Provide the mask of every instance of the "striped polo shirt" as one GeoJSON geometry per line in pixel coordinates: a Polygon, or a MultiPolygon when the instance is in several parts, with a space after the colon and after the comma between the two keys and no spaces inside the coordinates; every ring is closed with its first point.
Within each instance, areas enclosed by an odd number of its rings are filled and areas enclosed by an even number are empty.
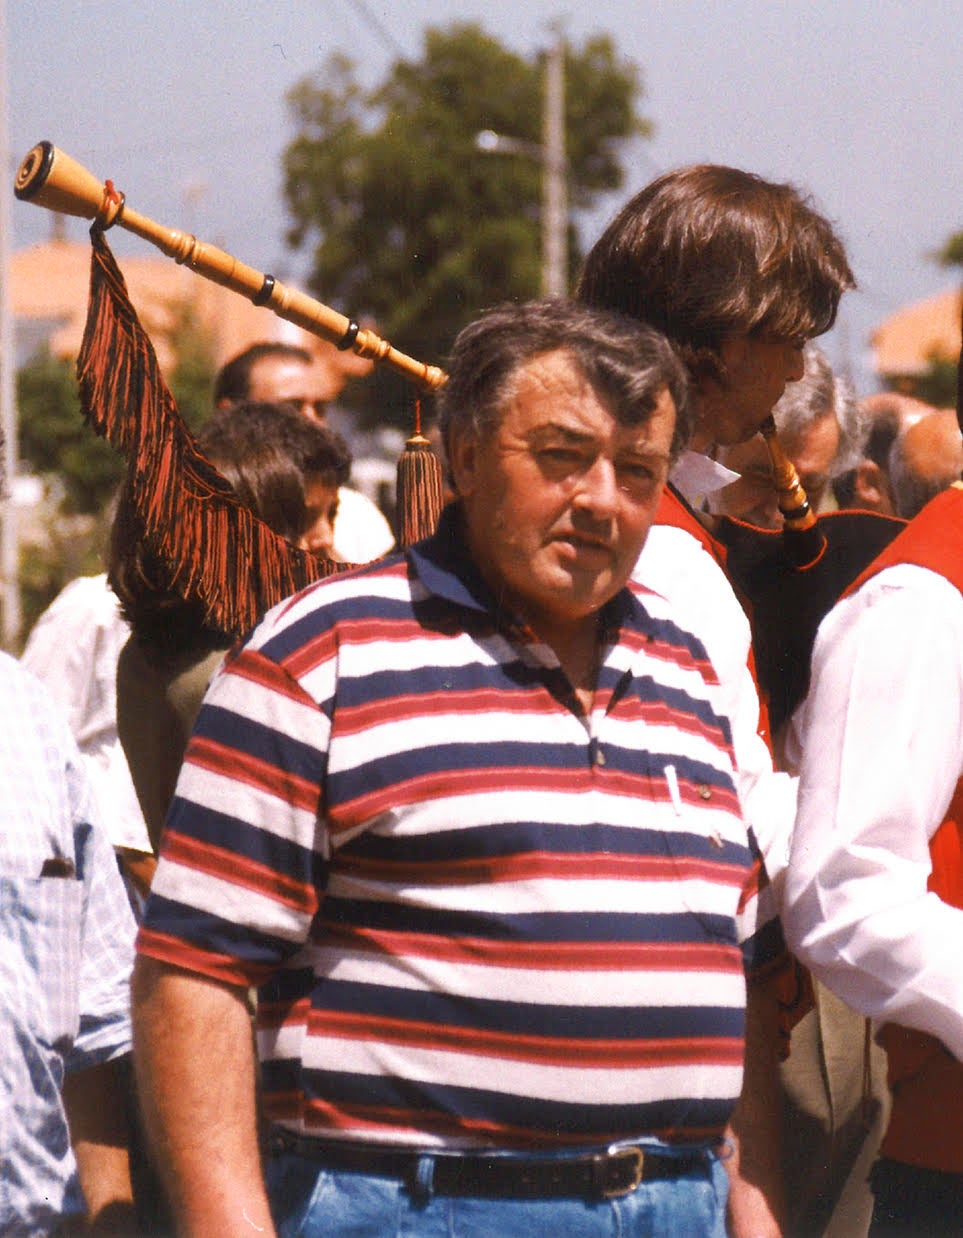
{"type": "Polygon", "coordinates": [[[720,1133],[741,1090],[746,968],[761,968],[783,950],[778,924],[767,916],[758,855],[741,816],[734,785],[729,724],[714,708],[715,676],[699,641],[673,623],[664,600],[634,584],[617,594],[600,615],[601,663],[592,712],[586,716],[552,650],[504,613],[467,557],[456,516],[449,509],[436,536],[401,556],[319,583],[274,609],[219,673],[205,699],[182,770],[138,947],[146,955],[229,983],[260,986],[257,1035],[266,1115],[302,1133],[425,1147],[549,1147],[594,1144],[646,1134],[685,1139],[720,1133]]]}

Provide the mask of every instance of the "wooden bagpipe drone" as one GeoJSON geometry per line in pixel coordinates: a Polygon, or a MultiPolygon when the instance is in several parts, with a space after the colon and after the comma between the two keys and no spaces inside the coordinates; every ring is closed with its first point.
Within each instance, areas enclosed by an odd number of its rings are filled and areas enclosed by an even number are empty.
{"type": "MultiPolygon", "coordinates": [[[[21,163],[15,179],[15,196],[57,212],[90,220],[93,249],[88,313],[77,369],[83,415],[92,428],[127,458],[127,489],[153,550],[171,566],[174,587],[185,597],[197,597],[211,626],[233,636],[247,631],[269,607],[310,582],[347,566],[321,559],[283,540],[237,500],[231,487],[199,451],[161,375],[154,349],[130,302],[124,280],[103,233],[116,224],[153,244],[175,261],[338,347],[392,368],[424,392],[434,391],[447,380],[442,370],[409,357],[373,332],[325,305],[180,230],[168,228],[131,209],[122,194],[47,141],[33,146],[21,163]]],[[[398,540],[403,547],[432,533],[441,510],[443,490],[440,464],[420,430],[420,412],[398,464],[398,540]]]]}
{"type": "MultiPolygon", "coordinates": [[[[212,624],[229,634],[244,633],[276,601],[343,566],[316,558],[280,538],[235,499],[229,485],[198,450],[161,375],[154,350],[128,298],[125,282],[103,234],[115,224],[147,241],[180,264],[338,347],[394,369],[424,392],[436,391],[447,379],[442,369],[413,359],[355,321],[187,233],[161,225],[128,207],[125,196],[48,142],[40,142],[24,157],[15,179],[16,197],[90,222],[93,247],[88,317],[77,367],[84,416],[93,429],[127,457],[129,489],[154,549],[170,563],[178,590],[200,599],[212,624]]],[[[771,419],[763,430],[786,523],[783,532],[771,532],[725,517],[716,521],[711,534],[722,547],[727,573],[750,604],[758,675],[774,728],[787,717],[808,686],[809,653],[819,620],[844,590],[906,523],[866,512],[841,512],[818,518],[811,512],[793,465],[780,448],[771,419]]],[[[404,547],[432,532],[442,506],[441,467],[417,424],[398,463],[398,541],[404,547]]]]}

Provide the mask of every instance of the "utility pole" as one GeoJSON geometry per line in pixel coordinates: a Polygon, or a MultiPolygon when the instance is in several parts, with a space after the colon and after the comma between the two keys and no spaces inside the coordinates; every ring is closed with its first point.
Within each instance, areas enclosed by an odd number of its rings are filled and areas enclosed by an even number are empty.
{"type": "Polygon", "coordinates": [[[565,79],[564,75],[565,41],[560,29],[555,27],[553,40],[545,59],[542,157],[543,173],[542,245],[543,250],[542,291],[545,296],[565,296],[568,290],[568,265],[567,242],[568,218],[567,187],[567,162],[565,140],[565,79]]]}
{"type": "Polygon", "coordinates": [[[568,168],[565,138],[565,39],[556,25],[551,46],[544,56],[542,134],[541,144],[487,130],[475,134],[475,148],[489,154],[498,153],[519,155],[538,161],[541,167],[542,203],[541,218],[542,248],[541,289],[544,296],[565,296],[568,291],[568,168]]]}
{"type": "MultiPolygon", "coordinates": [[[[17,519],[14,497],[18,452],[17,422],[14,395],[14,371],[15,365],[10,284],[11,186],[5,182],[0,187],[0,426],[3,436],[2,466],[0,470],[2,527],[0,531],[0,596],[2,600],[2,647],[10,652],[15,650],[22,623],[21,613],[17,519]]],[[[9,140],[7,116],[7,41],[5,0],[0,0],[0,169],[5,179],[9,174],[9,140]]]]}

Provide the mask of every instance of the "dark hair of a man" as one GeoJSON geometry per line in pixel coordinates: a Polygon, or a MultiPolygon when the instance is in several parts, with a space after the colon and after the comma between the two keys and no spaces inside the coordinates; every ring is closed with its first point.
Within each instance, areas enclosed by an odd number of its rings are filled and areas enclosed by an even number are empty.
{"type": "MultiPolygon", "coordinates": [[[[335,488],[347,481],[351,460],[345,442],[332,430],[303,416],[286,404],[246,402],[215,414],[198,433],[198,447],[234,489],[239,500],[277,533],[295,543],[304,530],[307,479],[320,476],[324,484],[335,488]]],[[[207,626],[202,605],[198,599],[185,599],[174,586],[175,572],[152,548],[126,485],[121,493],[112,526],[109,549],[109,579],[136,637],[156,655],[169,657],[201,644],[211,648],[229,643],[229,635],[207,626]]]]}
{"type": "Polygon", "coordinates": [[[247,400],[250,394],[252,370],[257,363],[266,358],[277,358],[300,361],[310,366],[312,359],[307,349],[295,345],[272,341],[265,341],[252,345],[225,363],[214,379],[213,400],[215,406],[247,400]]]}
{"type": "Polygon", "coordinates": [[[586,258],[576,296],[583,303],[636,316],[670,337],[694,379],[725,377],[718,350],[728,336],[767,334],[779,339],[804,341],[822,334],[833,325],[842,293],[856,285],[844,249],[829,222],[790,184],[773,183],[739,169],[715,165],[695,165],[664,174],[638,193],[607,227],[586,258]]]}
{"type": "Polygon", "coordinates": [[[661,391],[668,389],[677,411],[672,447],[674,455],[682,450],[691,433],[692,421],[686,373],[664,336],[632,318],[591,309],[566,300],[548,299],[520,304],[507,304],[492,310],[465,328],[456,338],[448,365],[448,380],[440,391],[438,401],[441,436],[447,452],[454,433],[469,431],[482,440],[496,431],[517,370],[537,356],[556,351],[564,351],[621,425],[643,425],[654,411],[661,391]]]}

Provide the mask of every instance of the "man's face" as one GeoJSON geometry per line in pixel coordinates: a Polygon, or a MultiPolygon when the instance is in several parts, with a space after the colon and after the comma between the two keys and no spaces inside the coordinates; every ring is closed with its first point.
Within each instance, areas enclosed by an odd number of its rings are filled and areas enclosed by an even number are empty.
{"type": "Polygon", "coordinates": [[[830,489],[833,467],[840,444],[840,427],[834,412],[828,412],[811,423],[797,436],[786,436],[783,442],[784,449],[792,460],[814,511],[821,511],[830,489]]]}
{"type": "Polygon", "coordinates": [[[306,415],[319,422],[325,422],[327,401],[329,397],[319,368],[295,357],[275,356],[265,356],[253,364],[250,373],[248,399],[257,402],[289,403],[306,415]]]}
{"type": "MultiPolygon", "coordinates": [[[[756,436],[748,441],[720,449],[718,456],[720,463],[741,474],[741,478],[717,493],[712,502],[713,510],[764,528],[780,528],[784,520],[778,506],[770,456],[762,438],[756,436]]],[[[814,512],[821,511],[829,490],[833,464],[839,445],[840,430],[835,415],[830,411],[809,424],[798,436],[782,436],[780,441],[785,453],[793,463],[814,512]]]]}
{"type": "Polygon", "coordinates": [[[710,405],[712,424],[699,427],[707,441],[725,445],[743,442],[755,435],[785,390],[787,383],[800,380],[803,375],[803,341],[788,341],[762,335],[742,335],[725,340],[719,352],[726,370],[726,376],[710,405]]]}
{"type": "Polygon", "coordinates": [[[537,356],[519,368],[498,429],[482,441],[467,433],[452,438],[451,462],[457,490],[464,502],[469,542],[476,563],[494,590],[550,644],[594,626],[595,612],[626,584],[655,514],[669,467],[676,408],[667,390],[662,392],[649,423],[640,427],[621,427],[563,350],[537,356]]]}

